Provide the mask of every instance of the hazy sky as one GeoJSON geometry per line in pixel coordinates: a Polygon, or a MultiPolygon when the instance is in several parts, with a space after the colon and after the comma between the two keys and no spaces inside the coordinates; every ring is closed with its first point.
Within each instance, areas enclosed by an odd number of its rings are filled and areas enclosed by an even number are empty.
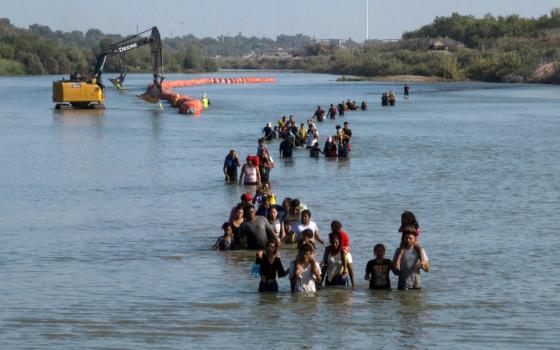
{"type": "MultiPolygon", "coordinates": [[[[277,35],[301,33],[319,38],[350,38],[362,42],[366,36],[366,0],[160,0],[0,0],[0,17],[7,17],[17,26],[26,27],[37,22],[63,31],[97,28],[106,33],[130,34],[136,32],[136,26],[143,30],[156,24],[165,37],[192,33],[199,37],[210,36],[215,37],[221,34],[235,35],[239,32],[247,36],[264,36],[273,38],[277,35]]],[[[404,31],[411,30],[432,22],[436,15],[443,16],[456,12],[481,16],[487,13],[498,15],[518,14],[527,17],[535,17],[549,13],[552,8],[560,6],[560,0],[406,0],[392,1],[369,0],[369,28],[370,38],[390,39],[399,38],[404,31]]]]}

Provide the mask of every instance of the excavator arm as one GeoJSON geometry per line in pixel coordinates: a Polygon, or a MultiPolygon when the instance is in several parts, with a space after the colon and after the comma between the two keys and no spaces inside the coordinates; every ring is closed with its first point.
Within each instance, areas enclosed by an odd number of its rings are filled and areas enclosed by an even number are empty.
{"type": "Polygon", "coordinates": [[[161,90],[161,83],[164,78],[162,75],[162,45],[159,30],[155,26],[150,29],[128,37],[100,51],[94,58],[91,63],[87,76],[88,80],[94,81],[102,88],[104,88],[101,77],[106,60],[108,56],[119,55],[120,60],[119,69],[119,76],[115,79],[109,79],[118,89],[122,89],[126,74],[127,67],[126,60],[126,53],[130,51],[146,45],[150,45],[150,51],[152,62],[153,83],[146,93],[137,96],[150,103],[158,103],[161,90]],[[144,36],[149,32],[150,36],[144,36]]]}
{"type": "Polygon", "coordinates": [[[128,37],[123,40],[104,48],[91,60],[87,74],[83,75],[77,72],[71,74],[69,80],[64,79],[53,81],[53,101],[58,109],[89,108],[104,109],[104,86],[102,80],[102,73],[108,56],[118,55],[120,60],[119,78],[109,80],[121,90],[127,73],[126,55],[129,51],[149,44],[152,64],[153,81],[146,92],[138,97],[150,103],[159,103],[163,78],[162,73],[162,45],[159,31],[156,26],[145,31],[128,37]]]}

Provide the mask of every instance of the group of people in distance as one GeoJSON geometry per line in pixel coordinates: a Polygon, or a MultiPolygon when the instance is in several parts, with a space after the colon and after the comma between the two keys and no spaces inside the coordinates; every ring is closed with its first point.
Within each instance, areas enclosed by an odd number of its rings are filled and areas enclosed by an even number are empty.
{"type": "Polygon", "coordinates": [[[318,106],[313,116],[313,118],[320,122],[322,122],[325,118],[336,119],[338,113],[341,117],[345,115],[345,112],[359,110],[363,111],[367,111],[368,105],[366,101],[363,101],[359,107],[355,100],[351,102],[349,98],[347,101],[343,101],[337,105],[331,104],[327,112],[324,111],[321,106],[318,106]]]}
{"type": "MultiPolygon", "coordinates": [[[[383,93],[381,97],[381,102],[382,106],[394,106],[396,103],[396,94],[392,91],[387,92],[389,93],[383,93]]],[[[403,94],[405,99],[409,99],[410,93],[410,86],[406,83],[403,88],[403,94]]]]}
{"type": "MultiPolygon", "coordinates": [[[[342,224],[337,220],[331,221],[331,230],[328,236],[328,244],[324,249],[322,259],[317,261],[317,244],[326,245],[320,236],[317,224],[311,220],[311,212],[303,207],[299,200],[287,198],[280,208],[275,205],[263,210],[264,206],[259,205],[259,209],[255,210],[250,193],[246,193],[241,197],[242,202],[232,209],[231,219],[223,224],[224,235],[219,237],[213,248],[221,250],[240,249],[257,250],[255,261],[260,279],[258,292],[279,292],[277,278],[289,277],[292,292],[315,292],[322,287],[356,287],[355,273],[348,234],[342,229],[342,224]],[[297,253],[286,270],[278,254],[279,247],[291,244],[297,245],[297,253]],[[290,207],[285,208],[288,202],[290,207]]],[[[398,290],[421,289],[420,269],[429,272],[430,267],[427,255],[419,243],[420,229],[413,213],[405,210],[401,216],[401,225],[399,229],[401,236],[400,245],[395,251],[392,260],[385,257],[386,249],[384,244],[378,243],[373,248],[373,258],[366,263],[364,277],[369,283],[369,289],[391,290],[390,272],[398,276],[398,290]]]]}
{"type": "Polygon", "coordinates": [[[263,128],[262,137],[259,142],[271,141],[277,138],[283,139],[279,145],[279,154],[280,158],[291,158],[295,149],[304,148],[309,150],[310,157],[318,158],[321,154],[328,158],[334,158],[339,157],[344,158],[349,156],[351,148],[350,142],[352,135],[352,131],[349,127],[348,121],[344,121],[343,126],[336,125],[336,134],[327,137],[322,149],[319,143],[319,133],[317,128],[312,119],[307,120],[307,127],[305,123],[301,123],[298,129],[294,116],[290,116],[288,120],[284,115],[273,129],[270,122],[263,128]]]}

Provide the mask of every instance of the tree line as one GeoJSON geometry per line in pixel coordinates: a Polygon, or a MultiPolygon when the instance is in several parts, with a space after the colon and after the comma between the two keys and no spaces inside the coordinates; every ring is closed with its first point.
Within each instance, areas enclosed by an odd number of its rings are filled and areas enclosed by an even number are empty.
{"type": "MultiPolygon", "coordinates": [[[[192,35],[163,39],[165,71],[176,72],[214,71],[221,68],[246,69],[295,69],[314,72],[371,77],[398,75],[434,76],[452,80],[473,80],[499,82],[560,82],[560,9],[553,9],[550,13],[536,18],[523,18],[516,15],[495,17],[489,14],[481,18],[454,13],[446,17],[436,17],[433,22],[414,31],[405,32],[398,42],[367,41],[361,45],[351,41],[344,47],[331,43],[315,42],[305,35],[279,35],[274,39],[238,36],[224,36],[200,39],[192,35]],[[535,73],[544,65],[552,66],[544,76],[535,73]]],[[[13,74],[66,74],[86,68],[89,61],[100,48],[122,39],[120,35],[105,34],[95,28],[84,33],[79,31],[65,32],[51,30],[48,26],[33,25],[26,29],[17,28],[6,19],[0,19],[0,75],[13,74]]],[[[128,53],[129,71],[150,71],[148,48],[141,48],[128,53]]],[[[115,70],[118,62],[114,59],[107,62],[106,71],[115,70]]]]}
{"type": "MultiPolygon", "coordinates": [[[[16,27],[6,18],[0,18],[0,75],[68,74],[73,72],[86,70],[90,61],[100,49],[123,39],[122,35],[106,34],[97,29],[91,29],[86,32],[78,31],[65,32],[53,30],[47,26],[35,24],[26,29],[16,27]]],[[[192,35],[163,39],[163,59],[166,71],[171,72],[214,71],[220,68],[220,60],[232,57],[242,58],[243,56],[252,54],[259,55],[280,50],[300,50],[311,38],[302,34],[277,36],[275,40],[267,38],[247,37],[240,35],[234,36],[222,36],[215,38],[198,38],[192,35]]],[[[130,72],[149,72],[151,68],[149,52],[147,46],[127,52],[127,63],[130,72]]],[[[109,57],[105,67],[105,71],[115,71],[118,66],[118,57],[109,57]]]]}

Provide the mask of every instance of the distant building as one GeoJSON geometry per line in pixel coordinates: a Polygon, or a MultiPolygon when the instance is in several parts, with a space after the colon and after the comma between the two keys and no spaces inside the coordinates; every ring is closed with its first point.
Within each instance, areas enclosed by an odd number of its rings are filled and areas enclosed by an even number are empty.
{"type": "Polygon", "coordinates": [[[439,40],[434,40],[436,41],[432,41],[429,45],[429,49],[435,51],[443,51],[443,50],[447,51],[448,49],[448,48],[443,41],[439,40]]]}

